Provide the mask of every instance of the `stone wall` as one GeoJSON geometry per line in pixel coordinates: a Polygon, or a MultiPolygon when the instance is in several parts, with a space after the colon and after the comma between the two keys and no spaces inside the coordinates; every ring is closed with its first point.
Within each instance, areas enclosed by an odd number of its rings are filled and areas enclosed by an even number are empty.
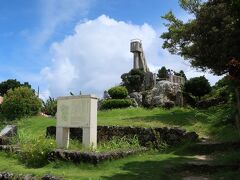
{"type": "Polygon", "coordinates": [[[147,150],[147,148],[141,148],[137,149],[121,150],[120,150],[109,152],[100,153],[90,152],[83,152],[66,150],[62,150],[58,149],[54,151],[49,154],[49,160],[57,160],[55,159],[66,161],[71,161],[75,163],[88,163],[93,164],[95,165],[104,161],[110,160],[114,160],[126,157],[127,156],[143,152],[147,150]]]}
{"type": "Polygon", "coordinates": [[[44,176],[40,178],[41,177],[36,177],[36,176],[31,174],[25,175],[19,175],[7,172],[0,172],[0,180],[34,180],[38,179],[47,180],[62,180],[62,178],[61,177],[57,177],[50,175],[44,175],[44,176]]]}
{"type": "MultiPolygon", "coordinates": [[[[166,143],[169,145],[177,145],[181,143],[188,142],[193,142],[198,140],[198,135],[194,132],[186,132],[185,130],[177,128],[166,128],[168,127],[160,128],[152,128],[130,127],[108,126],[98,126],[97,131],[97,136],[98,142],[100,142],[112,139],[112,137],[121,137],[125,136],[131,138],[135,136],[137,136],[141,145],[146,147],[150,144],[159,141],[159,136],[161,141],[166,143]]],[[[80,128],[70,128],[70,138],[82,140],[82,129],[80,128]]],[[[49,126],[51,127],[47,127],[47,130],[46,135],[49,136],[55,136],[56,134],[56,127],[54,126],[49,126]]]]}

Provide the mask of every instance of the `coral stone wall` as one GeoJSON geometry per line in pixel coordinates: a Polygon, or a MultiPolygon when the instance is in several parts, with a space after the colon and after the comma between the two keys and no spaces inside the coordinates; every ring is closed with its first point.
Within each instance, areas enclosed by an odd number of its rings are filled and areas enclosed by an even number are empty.
{"type": "MultiPolygon", "coordinates": [[[[168,144],[169,145],[177,145],[181,143],[188,142],[193,142],[198,140],[198,135],[194,132],[186,132],[185,130],[177,128],[150,128],[132,127],[126,126],[128,127],[110,126],[98,126],[97,131],[97,136],[98,142],[100,142],[112,139],[112,137],[121,137],[125,136],[130,138],[136,136],[138,137],[139,141],[142,146],[147,146],[150,144],[148,143],[153,143],[160,140],[168,144]]],[[[70,128],[70,138],[82,140],[82,129],[80,128],[70,128]]],[[[54,126],[49,126],[51,127],[47,127],[47,130],[46,135],[49,136],[55,136],[56,134],[56,127],[54,126]]]]}

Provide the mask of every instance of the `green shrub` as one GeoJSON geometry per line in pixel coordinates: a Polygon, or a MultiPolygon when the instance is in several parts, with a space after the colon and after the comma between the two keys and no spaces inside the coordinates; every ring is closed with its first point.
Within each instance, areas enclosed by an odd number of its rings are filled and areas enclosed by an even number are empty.
{"type": "Polygon", "coordinates": [[[30,136],[24,133],[20,133],[18,139],[19,137],[18,142],[20,143],[20,147],[21,151],[18,154],[18,159],[27,166],[30,167],[35,167],[33,168],[41,167],[49,163],[48,156],[49,158],[49,155],[54,149],[56,147],[55,142],[53,139],[48,139],[43,136],[37,137],[28,137],[30,136]]]}
{"type": "Polygon", "coordinates": [[[144,72],[142,69],[132,69],[129,73],[125,73],[121,75],[121,77],[123,84],[128,90],[129,93],[134,92],[139,92],[143,90],[143,85],[145,73],[144,72]]]}
{"type": "Polygon", "coordinates": [[[55,115],[57,111],[57,100],[53,98],[49,97],[45,103],[43,100],[43,106],[41,110],[43,113],[48,115],[55,116],[55,115]]]}
{"type": "Polygon", "coordinates": [[[103,100],[102,102],[101,109],[109,109],[120,108],[124,108],[128,107],[132,105],[132,101],[129,99],[106,99],[108,100],[103,100]]]}
{"type": "Polygon", "coordinates": [[[164,79],[168,78],[168,74],[167,70],[165,66],[162,67],[162,68],[158,70],[158,74],[157,75],[159,79],[164,79]]]}
{"type": "Polygon", "coordinates": [[[37,96],[36,96],[32,90],[27,87],[19,87],[12,90],[11,88],[4,96],[4,100],[1,106],[2,108],[2,112],[3,116],[9,120],[12,120],[22,118],[22,117],[36,115],[39,111],[41,107],[41,102],[37,96]]]}
{"type": "Polygon", "coordinates": [[[126,87],[121,86],[117,86],[115,87],[114,87],[108,90],[108,92],[112,99],[124,99],[128,96],[128,92],[126,88],[126,87]]]}
{"type": "Polygon", "coordinates": [[[184,86],[184,91],[188,93],[191,93],[193,96],[198,97],[199,101],[201,97],[211,92],[211,87],[209,81],[203,76],[199,76],[201,77],[196,77],[192,78],[185,83],[184,86]]]}

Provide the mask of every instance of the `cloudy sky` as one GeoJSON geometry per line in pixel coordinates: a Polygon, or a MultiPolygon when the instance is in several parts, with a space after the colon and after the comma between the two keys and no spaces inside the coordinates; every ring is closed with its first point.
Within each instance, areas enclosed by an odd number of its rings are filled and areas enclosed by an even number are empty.
{"type": "Polygon", "coordinates": [[[171,55],[165,50],[161,48],[163,41],[158,37],[167,29],[163,26],[164,20],[160,18],[171,9],[179,19],[186,21],[191,17],[182,10],[178,4],[178,0],[23,0],[9,0],[0,2],[0,81],[11,79],[16,79],[22,82],[28,81],[34,89],[40,88],[40,94],[42,98],[63,96],[68,95],[70,91],[77,94],[81,91],[84,94],[96,94],[101,97],[104,90],[120,83],[121,81],[120,76],[131,69],[133,65],[133,56],[129,51],[129,44],[131,39],[138,38],[142,40],[146,58],[151,71],[156,72],[162,65],[177,71],[184,70],[188,78],[202,75],[204,74],[213,85],[220,78],[207,73],[202,73],[190,67],[189,64],[180,57],[171,55]]]}

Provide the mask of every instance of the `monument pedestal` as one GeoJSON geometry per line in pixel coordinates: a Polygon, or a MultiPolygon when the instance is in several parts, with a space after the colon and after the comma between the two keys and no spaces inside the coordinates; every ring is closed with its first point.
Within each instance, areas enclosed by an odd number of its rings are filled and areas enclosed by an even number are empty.
{"type": "Polygon", "coordinates": [[[83,136],[82,142],[84,147],[91,148],[96,148],[97,144],[97,99],[95,96],[87,95],[83,95],[79,96],[74,96],[62,97],[58,98],[57,105],[57,119],[56,140],[58,148],[68,148],[69,144],[70,130],[70,128],[79,128],[79,127],[83,128],[83,136]]]}
{"type": "Polygon", "coordinates": [[[68,148],[69,146],[70,130],[70,128],[57,127],[56,130],[56,137],[57,147],[60,148],[68,148]]]}
{"type": "Polygon", "coordinates": [[[87,127],[83,128],[83,135],[84,139],[83,137],[82,141],[84,147],[89,147],[96,148],[97,136],[97,127],[93,127],[89,128],[90,127],[87,127]]]}

